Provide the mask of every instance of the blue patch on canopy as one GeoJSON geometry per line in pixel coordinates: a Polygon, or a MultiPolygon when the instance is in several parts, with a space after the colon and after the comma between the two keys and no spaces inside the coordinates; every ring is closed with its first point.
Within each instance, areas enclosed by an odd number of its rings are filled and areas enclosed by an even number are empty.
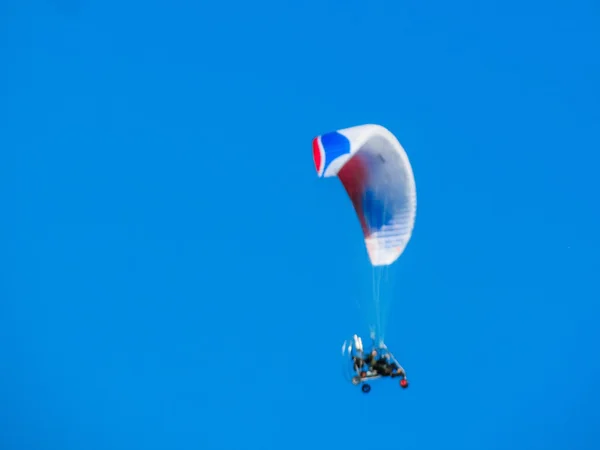
{"type": "Polygon", "coordinates": [[[331,162],[340,156],[345,155],[350,153],[350,142],[348,138],[338,132],[329,132],[321,136],[321,142],[325,155],[326,164],[324,169],[326,170],[331,162]]]}
{"type": "Polygon", "coordinates": [[[394,216],[392,208],[387,208],[385,196],[380,193],[378,196],[376,192],[367,188],[363,196],[362,202],[363,212],[367,225],[372,230],[380,230],[383,226],[392,222],[394,216]]]}

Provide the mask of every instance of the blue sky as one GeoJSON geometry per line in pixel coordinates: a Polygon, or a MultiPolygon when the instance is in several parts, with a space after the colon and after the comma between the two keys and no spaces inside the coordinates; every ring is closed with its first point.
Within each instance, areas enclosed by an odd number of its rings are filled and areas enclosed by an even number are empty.
{"type": "Polygon", "coordinates": [[[357,448],[381,438],[388,449],[596,449],[600,446],[599,379],[598,196],[600,7],[592,1],[419,2],[334,0],[228,2],[166,1],[3,0],[0,4],[0,174],[3,200],[0,323],[0,441],[3,449],[171,449],[236,450],[357,448]],[[315,176],[310,141],[316,134],[364,123],[380,123],[396,133],[411,158],[417,182],[418,208],[414,237],[395,268],[396,292],[385,340],[410,374],[411,388],[402,392],[395,382],[374,384],[369,396],[343,381],[339,352],[343,339],[364,328],[355,302],[370,294],[371,275],[357,221],[340,183],[315,176]]]}

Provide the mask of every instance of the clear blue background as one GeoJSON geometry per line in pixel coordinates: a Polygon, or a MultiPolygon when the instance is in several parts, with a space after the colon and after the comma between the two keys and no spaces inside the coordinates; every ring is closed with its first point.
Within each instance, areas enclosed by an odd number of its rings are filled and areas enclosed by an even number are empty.
{"type": "Polygon", "coordinates": [[[0,448],[5,449],[172,449],[338,449],[380,446],[387,449],[598,449],[600,445],[600,354],[598,252],[599,202],[600,8],[595,1],[376,1],[334,0],[223,2],[185,1],[3,0],[0,4],[1,297],[0,302],[0,448]],[[323,132],[369,122],[383,124],[397,134],[413,162],[418,187],[418,216],[413,240],[395,268],[397,287],[386,340],[408,371],[412,386],[404,392],[395,382],[376,383],[368,396],[343,381],[339,356],[342,340],[364,329],[355,304],[371,292],[371,275],[354,211],[337,179],[318,179],[312,163],[311,138],[323,132]]]}

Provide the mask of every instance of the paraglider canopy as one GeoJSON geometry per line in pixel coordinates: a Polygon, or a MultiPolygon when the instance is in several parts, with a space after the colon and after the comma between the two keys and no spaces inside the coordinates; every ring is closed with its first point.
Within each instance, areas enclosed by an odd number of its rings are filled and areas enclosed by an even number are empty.
{"type": "Polygon", "coordinates": [[[393,134],[382,126],[369,124],[343,129],[318,136],[313,140],[313,158],[316,170],[320,177],[338,176],[353,204],[363,232],[366,247],[372,266],[387,266],[396,261],[404,251],[412,235],[416,213],[416,188],[413,172],[408,158],[402,146],[393,134]]]}

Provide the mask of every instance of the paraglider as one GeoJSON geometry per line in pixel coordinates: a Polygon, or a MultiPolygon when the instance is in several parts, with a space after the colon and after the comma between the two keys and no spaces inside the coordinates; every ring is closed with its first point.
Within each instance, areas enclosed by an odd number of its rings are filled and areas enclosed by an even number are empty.
{"type": "Polygon", "coordinates": [[[405,371],[384,343],[388,297],[381,295],[381,285],[387,278],[389,268],[403,253],[412,235],[416,214],[416,187],[412,168],[407,155],[399,141],[389,130],[379,125],[367,124],[326,133],[314,138],[312,143],[313,159],[318,176],[325,178],[337,176],[351,201],[360,224],[369,261],[373,269],[373,297],[368,301],[369,311],[368,318],[372,348],[366,353],[361,339],[357,334],[343,344],[342,352],[350,366],[352,384],[361,385],[364,393],[371,391],[367,381],[385,377],[400,377],[400,387],[405,388],[409,386],[405,371]]]}
{"type": "Polygon", "coordinates": [[[362,391],[367,393],[371,390],[368,381],[386,377],[394,378],[400,377],[400,385],[403,389],[408,387],[408,383],[405,370],[389,350],[385,344],[381,344],[377,349],[374,345],[370,351],[365,352],[363,345],[362,340],[358,335],[354,335],[352,340],[344,342],[341,353],[349,355],[352,362],[352,372],[351,381],[353,385],[362,385],[362,391]]]}

